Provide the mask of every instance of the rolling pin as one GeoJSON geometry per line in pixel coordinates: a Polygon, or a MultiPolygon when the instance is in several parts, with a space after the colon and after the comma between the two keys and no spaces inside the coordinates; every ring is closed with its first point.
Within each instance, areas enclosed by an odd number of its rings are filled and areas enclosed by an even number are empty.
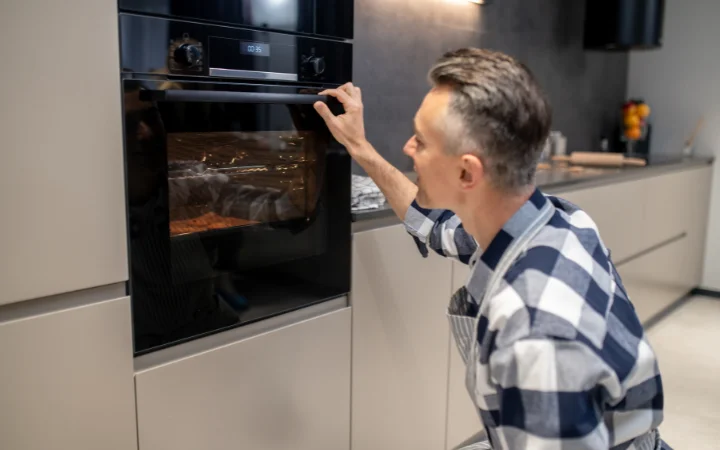
{"type": "Polygon", "coordinates": [[[624,165],[635,166],[646,166],[646,161],[641,158],[629,158],[620,153],[581,152],[573,152],[568,156],[562,156],[560,155],[551,157],[553,161],[564,161],[576,165],[601,166],[611,166],[620,167],[624,165]]]}

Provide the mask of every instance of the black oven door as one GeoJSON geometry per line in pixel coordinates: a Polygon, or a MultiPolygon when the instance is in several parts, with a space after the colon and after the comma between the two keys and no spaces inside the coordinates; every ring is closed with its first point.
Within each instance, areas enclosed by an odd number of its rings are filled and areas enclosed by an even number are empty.
{"type": "Polygon", "coordinates": [[[347,39],[353,39],[353,23],[354,1],[350,0],[119,0],[119,9],[122,11],[149,14],[180,19],[190,19],[272,30],[285,31],[347,39]]]}
{"type": "Polygon", "coordinates": [[[314,90],[297,87],[245,85],[213,82],[127,79],[123,84],[125,118],[126,162],[133,313],[136,353],[141,353],[314,304],[343,295],[349,291],[350,227],[350,158],[332,137],[313,107],[315,101],[328,101],[314,90]]]}

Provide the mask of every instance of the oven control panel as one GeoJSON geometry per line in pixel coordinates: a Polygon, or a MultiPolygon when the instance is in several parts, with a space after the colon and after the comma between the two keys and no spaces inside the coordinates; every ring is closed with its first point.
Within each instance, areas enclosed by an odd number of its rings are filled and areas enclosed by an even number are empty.
{"type": "Polygon", "coordinates": [[[144,30],[140,32],[121,32],[121,58],[124,71],[136,73],[162,73],[181,76],[203,76],[233,80],[261,81],[285,83],[296,82],[326,84],[342,84],[350,80],[352,75],[352,45],[346,42],[322,38],[256,30],[219,26],[149,17],[120,14],[121,30],[144,30]]]}

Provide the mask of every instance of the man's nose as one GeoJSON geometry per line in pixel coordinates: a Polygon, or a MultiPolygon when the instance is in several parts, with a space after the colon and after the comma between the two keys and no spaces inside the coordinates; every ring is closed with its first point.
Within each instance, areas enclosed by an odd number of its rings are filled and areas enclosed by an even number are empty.
{"type": "Polygon", "coordinates": [[[414,156],[416,146],[415,145],[415,140],[414,136],[408,140],[403,148],[403,151],[407,156],[412,157],[414,156]]]}

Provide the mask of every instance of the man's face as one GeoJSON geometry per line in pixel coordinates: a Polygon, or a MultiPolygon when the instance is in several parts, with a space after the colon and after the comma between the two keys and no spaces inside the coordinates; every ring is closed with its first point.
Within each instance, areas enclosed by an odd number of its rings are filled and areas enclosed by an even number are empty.
{"type": "Polygon", "coordinates": [[[418,176],[417,184],[419,189],[416,199],[419,205],[425,208],[452,209],[458,197],[462,173],[461,158],[450,154],[445,151],[446,140],[443,127],[445,116],[451,97],[451,91],[447,88],[435,88],[427,94],[414,119],[415,134],[410,138],[403,149],[406,154],[413,159],[414,169],[418,176]]]}

